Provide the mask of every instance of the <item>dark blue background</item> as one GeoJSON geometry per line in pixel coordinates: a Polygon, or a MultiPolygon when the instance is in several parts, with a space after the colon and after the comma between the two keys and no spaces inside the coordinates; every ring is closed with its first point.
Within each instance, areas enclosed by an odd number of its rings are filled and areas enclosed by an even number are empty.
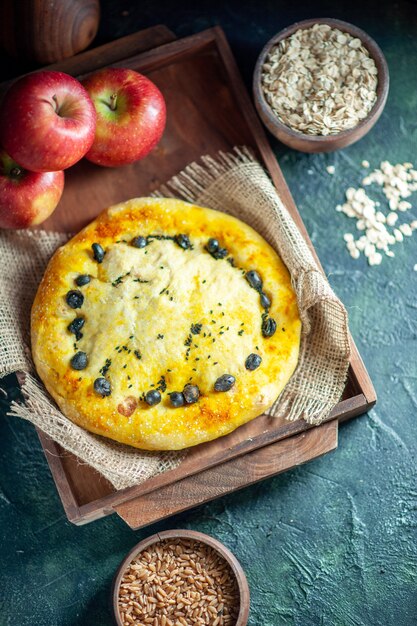
{"type": "MultiPolygon", "coordinates": [[[[0,624],[24,626],[111,626],[108,604],[110,581],[119,561],[135,542],[161,528],[186,527],[206,532],[222,540],[236,553],[247,573],[252,595],[251,626],[392,626],[411,626],[417,624],[417,490],[416,477],[417,365],[417,272],[412,270],[417,261],[416,235],[395,247],[396,257],[370,269],[363,260],[353,261],[347,253],[341,236],[354,227],[333,208],[344,199],[344,191],[349,185],[358,186],[363,175],[360,164],[366,158],[374,168],[383,160],[417,163],[417,7],[413,2],[211,2],[102,1],[102,22],[96,43],[102,43],[159,22],[167,25],[180,37],[219,24],[224,28],[248,87],[257,55],[267,39],[283,27],[306,17],[329,16],[341,18],[360,26],[376,39],[385,53],[391,73],[391,89],[385,112],[375,128],[360,143],[332,155],[305,155],[291,151],[270,139],[329,280],[349,310],[351,330],[380,396],[375,410],[341,427],[338,450],[315,462],[147,529],[135,533],[115,516],[78,528],[67,522],[33,426],[4,416],[7,403],[2,399],[0,427],[0,528],[2,563],[0,578],[0,624]],[[325,167],[335,165],[335,176],[328,176],[325,167]]],[[[7,78],[25,67],[4,63],[0,77],[7,78]]],[[[13,395],[13,380],[8,379],[8,394],[13,395]]]]}

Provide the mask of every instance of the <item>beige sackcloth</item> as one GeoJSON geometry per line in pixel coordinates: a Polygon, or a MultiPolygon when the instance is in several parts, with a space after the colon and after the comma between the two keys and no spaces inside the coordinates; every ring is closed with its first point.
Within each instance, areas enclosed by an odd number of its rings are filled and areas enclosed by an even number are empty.
{"type": "MultiPolygon", "coordinates": [[[[272,416],[282,416],[289,420],[303,419],[314,424],[321,423],[341,397],[346,380],[350,354],[347,314],[345,308],[335,295],[266,173],[245,147],[226,154],[220,152],[216,158],[203,157],[200,164],[193,163],[170,181],[153,196],[174,196],[193,203],[224,211],[239,218],[253,227],[277,250],[290,272],[302,322],[302,335],[298,366],[289,382],[268,412],[272,416]]],[[[145,452],[95,435],[74,424],[62,414],[35,374],[30,351],[30,310],[38,286],[49,259],[57,248],[68,240],[68,234],[39,231],[4,231],[0,231],[0,378],[12,372],[23,371],[26,375],[22,388],[26,404],[12,403],[10,414],[29,420],[61,446],[98,471],[118,489],[140,483],[181,463],[186,452],[145,452]]]]}

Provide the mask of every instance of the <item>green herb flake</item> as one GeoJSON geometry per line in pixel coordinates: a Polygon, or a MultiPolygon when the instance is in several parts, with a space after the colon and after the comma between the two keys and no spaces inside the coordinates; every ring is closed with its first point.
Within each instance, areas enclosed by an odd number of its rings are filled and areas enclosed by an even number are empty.
{"type": "Polygon", "coordinates": [[[130,275],[130,271],[126,273],[125,274],[120,276],[111,283],[113,287],[114,286],[115,287],[122,283],[123,279],[124,278],[129,275],[130,275]]]}
{"type": "Polygon", "coordinates": [[[104,365],[102,367],[99,371],[102,376],[104,377],[107,373],[110,367],[112,362],[111,359],[107,358],[104,365]]]}
{"type": "MultiPolygon", "coordinates": [[[[133,279],[133,282],[142,283],[150,283],[151,281],[139,278],[135,278],[137,279],[133,279]]],[[[146,252],[145,253],[146,255],[146,252]]]]}
{"type": "Polygon", "coordinates": [[[156,389],[157,389],[162,392],[165,392],[167,388],[165,377],[162,375],[159,381],[158,381],[156,389]]]}

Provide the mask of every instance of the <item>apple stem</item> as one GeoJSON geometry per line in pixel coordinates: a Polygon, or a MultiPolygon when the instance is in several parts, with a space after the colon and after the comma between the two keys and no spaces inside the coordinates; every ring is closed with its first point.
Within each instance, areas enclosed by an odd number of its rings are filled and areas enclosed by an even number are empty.
{"type": "Polygon", "coordinates": [[[116,109],[117,93],[113,93],[110,97],[110,109],[113,111],[117,110],[116,109]]]}
{"type": "Polygon", "coordinates": [[[22,172],[21,168],[20,168],[16,166],[10,170],[10,176],[13,178],[18,178],[21,176],[22,172]]]}

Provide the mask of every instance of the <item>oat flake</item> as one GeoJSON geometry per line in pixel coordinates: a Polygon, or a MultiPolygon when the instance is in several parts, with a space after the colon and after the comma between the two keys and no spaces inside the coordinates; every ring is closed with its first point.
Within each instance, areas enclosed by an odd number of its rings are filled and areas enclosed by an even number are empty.
{"type": "Polygon", "coordinates": [[[362,185],[367,186],[375,183],[381,187],[386,198],[388,210],[387,214],[377,208],[381,204],[375,201],[368,195],[363,187],[356,189],[350,186],[346,191],[346,203],[336,206],[336,211],[344,213],[348,217],[356,219],[356,228],[361,233],[356,241],[352,233],[345,233],[343,237],[350,256],[357,260],[362,252],[367,259],[369,265],[379,265],[383,258],[382,253],[391,258],[395,256],[394,252],[389,248],[398,243],[403,242],[405,237],[410,237],[417,228],[417,219],[396,226],[399,217],[397,212],[406,212],[412,208],[412,204],[402,199],[410,197],[412,192],[417,190],[417,172],[410,163],[406,163],[393,165],[387,161],[383,161],[380,166],[362,180],[362,185]]]}
{"type": "Polygon", "coordinates": [[[317,135],[332,135],[354,127],[369,114],[377,99],[378,72],[374,61],[360,40],[348,34],[324,24],[316,24],[306,29],[300,29],[273,47],[268,55],[262,68],[261,83],[265,98],[272,110],[285,125],[304,134],[317,135]]]}

